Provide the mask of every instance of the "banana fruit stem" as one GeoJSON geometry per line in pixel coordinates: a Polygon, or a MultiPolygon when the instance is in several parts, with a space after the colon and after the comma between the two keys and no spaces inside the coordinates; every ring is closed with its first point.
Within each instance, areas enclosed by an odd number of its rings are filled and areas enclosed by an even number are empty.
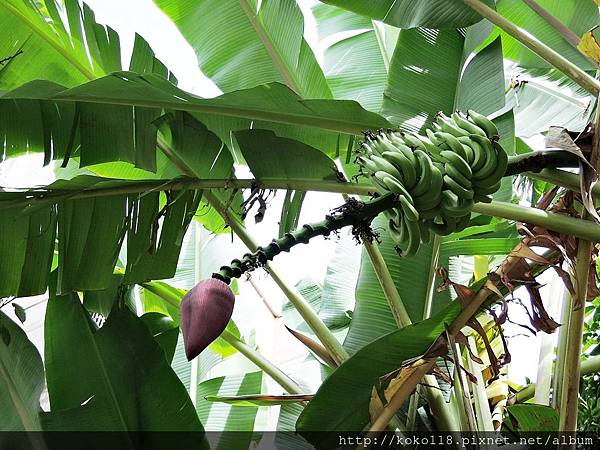
{"type": "Polygon", "coordinates": [[[378,214],[395,206],[397,202],[396,195],[385,195],[368,202],[362,202],[351,198],[347,203],[337,209],[335,213],[326,217],[323,221],[305,225],[294,231],[287,233],[281,238],[274,240],[265,247],[257,247],[254,253],[248,253],[241,259],[234,259],[229,266],[222,266],[218,273],[213,274],[213,277],[229,283],[233,277],[238,278],[245,272],[264,265],[282,252],[287,252],[300,243],[306,244],[314,237],[327,235],[347,226],[352,226],[361,231],[360,226],[368,230],[368,225],[378,214]]]}
{"type": "MultiPolygon", "coordinates": [[[[568,331],[563,373],[559,414],[559,432],[574,433],[577,429],[577,416],[579,400],[579,380],[581,375],[580,362],[582,350],[582,340],[584,328],[585,311],[590,265],[590,258],[593,242],[579,239],[574,283],[576,290],[576,296],[571,297],[571,309],[568,327],[568,331]]],[[[576,448],[571,446],[562,448],[576,448]]]]}

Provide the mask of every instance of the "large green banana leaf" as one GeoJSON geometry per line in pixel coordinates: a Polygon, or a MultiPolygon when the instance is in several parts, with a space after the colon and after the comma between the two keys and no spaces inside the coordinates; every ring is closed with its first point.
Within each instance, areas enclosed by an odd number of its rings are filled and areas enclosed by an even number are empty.
{"type": "MultiPolygon", "coordinates": [[[[3,102],[0,112],[0,133],[6,142],[5,156],[9,157],[28,152],[45,151],[45,164],[54,159],[68,159],[78,146],[82,165],[117,160],[127,161],[150,171],[156,171],[156,127],[150,123],[162,113],[158,108],[134,108],[97,105],[41,104],[31,101],[16,102],[3,102]]],[[[22,53],[5,65],[0,72],[0,86],[6,89],[13,89],[34,80],[41,79],[72,86],[121,69],[119,38],[115,32],[96,23],[92,11],[84,4],[83,13],[77,1],[67,0],[65,7],[71,34],[66,33],[56,0],[45,0],[45,13],[25,0],[10,0],[0,5],[0,20],[17,21],[20,32],[15,45],[20,44],[22,53]],[[43,53],[42,59],[52,59],[46,64],[22,64],[38,53],[43,53]]],[[[137,34],[129,68],[140,73],[154,73],[169,78],[169,72],[156,58],[146,42],[137,34]]],[[[45,84],[49,95],[54,89],[54,84],[45,84]]]]}
{"type": "Polygon", "coordinates": [[[140,318],[162,349],[169,364],[172,364],[179,336],[179,328],[171,317],[158,313],[151,312],[143,314],[140,318]]]}
{"type": "Polygon", "coordinates": [[[188,431],[201,431],[202,427],[184,387],[170,367],[163,351],[143,322],[126,308],[115,307],[100,330],[95,330],[76,294],[56,295],[52,290],[47,308],[45,324],[45,349],[47,385],[52,411],[66,410],[78,407],[93,397],[94,416],[97,420],[90,424],[93,430],[133,431],[138,430],[188,431]]]}
{"type": "MultiPolygon", "coordinates": [[[[274,82],[282,83],[302,98],[319,99],[331,99],[331,93],[321,69],[310,47],[303,38],[304,22],[302,13],[294,0],[269,0],[260,2],[260,10],[255,0],[213,0],[174,2],[155,0],[156,4],[171,18],[196,52],[200,68],[226,93],[274,82]]],[[[339,137],[337,132],[327,132],[270,122],[273,118],[250,118],[251,120],[229,117],[216,117],[212,114],[198,113],[198,117],[225,142],[229,142],[231,130],[254,128],[269,128],[279,135],[302,141],[329,154],[334,154],[339,137]]]]}
{"type": "MultiPolygon", "coordinates": [[[[98,24],[90,7],[75,0],[7,0],[0,3],[0,22],[5,32],[0,39],[1,46],[6,53],[3,58],[22,52],[3,66],[0,72],[0,89],[12,89],[35,79],[44,79],[71,86],[100,77],[114,71],[122,70],[120,41],[119,36],[111,27],[98,24]]],[[[146,42],[137,33],[129,66],[130,70],[147,73],[158,73],[166,77],[172,77],[164,65],[154,57],[154,54],[146,42]]]]}
{"type": "Polygon", "coordinates": [[[310,146],[291,139],[279,137],[273,132],[269,130],[252,129],[235,132],[235,137],[248,166],[257,180],[262,181],[273,179],[326,180],[335,180],[337,170],[334,161],[321,152],[310,146]]]}
{"type": "Polygon", "coordinates": [[[201,70],[208,76],[225,92],[248,88],[270,82],[283,82],[301,96],[305,98],[327,98],[331,96],[327,83],[313,53],[303,37],[304,23],[302,12],[294,0],[263,0],[258,9],[256,0],[209,0],[173,2],[166,0],[155,0],[156,4],[171,18],[196,52],[201,70]]]}
{"type": "Polygon", "coordinates": [[[367,18],[335,6],[318,3],[311,9],[316,20],[319,39],[323,42],[327,37],[330,42],[331,36],[337,33],[339,37],[325,49],[323,56],[323,70],[335,98],[356,100],[367,109],[374,111],[379,111],[381,107],[383,91],[387,74],[385,62],[387,55],[382,52],[376,30],[372,22],[367,18]]]}
{"type": "MultiPolygon", "coordinates": [[[[356,302],[349,331],[343,345],[350,354],[354,354],[366,345],[383,335],[393,331],[398,328],[371,262],[364,250],[355,294],[356,302]]],[[[394,249],[396,245],[386,232],[387,220],[382,216],[374,221],[373,226],[380,234],[381,242],[378,246],[407,311],[413,322],[422,320],[428,288],[428,274],[437,267],[431,267],[435,257],[434,250],[431,245],[422,245],[419,251],[415,256],[407,258],[401,258],[394,249]]],[[[447,306],[450,299],[448,291],[433,294],[433,313],[447,306]]],[[[447,256],[443,256],[437,264],[446,266],[448,262],[447,256]]]]}
{"type": "Polygon", "coordinates": [[[467,59],[468,53],[480,45],[488,34],[480,32],[481,27],[478,25],[468,28],[465,37],[457,30],[401,30],[391,64],[386,90],[384,94],[383,113],[391,122],[410,130],[421,131],[430,125],[434,115],[439,111],[449,114],[456,109],[474,109],[484,114],[491,114],[501,109],[504,105],[504,87],[502,51],[502,43],[498,38],[485,46],[471,59],[467,59]]]}
{"type": "Polygon", "coordinates": [[[52,260],[56,230],[57,213],[54,207],[46,207],[37,210],[28,215],[22,215],[18,209],[10,209],[3,211],[0,217],[0,228],[2,232],[2,238],[0,242],[0,295],[2,297],[18,294],[24,296],[39,294],[45,291],[52,260]]]}
{"type": "MultiPolygon", "coordinates": [[[[84,290],[99,290],[109,286],[118,253],[126,231],[128,255],[124,280],[129,283],[171,277],[175,273],[182,236],[196,209],[199,197],[191,191],[187,193],[173,194],[167,210],[162,210],[159,192],[149,192],[145,195],[122,195],[109,197],[62,201],[58,202],[59,274],[59,288],[62,293],[74,288],[84,290]],[[153,242],[152,228],[160,211],[165,214],[159,241],[153,242]],[[81,266],[80,261],[84,252],[90,260],[91,265],[81,266]],[[157,249],[155,254],[147,250],[153,246],[157,249]]],[[[49,267],[56,219],[55,205],[47,204],[35,214],[15,214],[3,216],[2,227],[19,233],[18,240],[2,241],[2,254],[6,256],[0,266],[0,272],[5,274],[1,292],[7,295],[18,293],[36,294],[44,291],[49,267]],[[44,224],[44,235],[37,234],[34,222],[29,231],[29,221],[37,221],[44,224]]],[[[302,143],[279,137],[267,130],[247,130],[236,134],[242,150],[256,176],[260,179],[274,178],[331,179],[335,179],[335,165],[326,155],[302,143]]],[[[162,121],[167,142],[171,145],[174,154],[199,176],[210,174],[218,178],[226,178],[231,174],[232,160],[228,151],[223,152],[221,141],[187,113],[167,115],[162,121]]],[[[59,181],[46,188],[46,193],[58,194],[90,188],[110,188],[116,182],[83,175],[68,181],[59,181]]],[[[24,204],[11,203],[19,194],[24,200],[28,192],[2,194],[7,207],[14,205],[13,211],[22,212],[24,204]]],[[[123,187],[129,183],[123,180],[123,187]]]]}
{"type": "Polygon", "coordinates": [[[336,6],[330,5],[323,3],[315,3],[312,8],[313,17],[315,17],[318,35],[318,39],[322,40],[336,34],[345,32],[366,30],[372,28],[372,22],[368,17],[360,15],[346,9],[336,6]]]}
{"type": "Polygon", "coordinates": [[[332,444],[337,443],[338,435],[346,431],[360,432],[369,420],[368,406],[370,399],[372,386],[376,384],[380,377],[395,370],[406,360],[424,354],[440,333],[445,333],[445,325],[453,321],[460,311],[460,305],[455,301],[430,319],[389,333],[365,346],[342,364],[324,381],[314,397],[299,417],[295,428],[319,448],[334,448],[332,444]]]}
{"type": "MultiPolygon", "coordinates": [[[[321,0],[325,3],[338,6],[403,29],[420,27],[429,28],[456,28],[465,27],[481,20],[480,16],[460,0],[430,0],[426,1],[414,0],[375,0],[367,2],[360,0],[321,0]]],[[[494,4],[492,0],[482,0],[490,6],[494,4]]]]}
{"type": "MultiPolygon", "coordinates": [[[[73,27],[73,36],[69,35],[59,11],[61,8],[55,0],[46,0],[41,2],[47,11],[47,16],[43,15],[40,9],[34,7],[32,2],[24,0],[7,0],[0,3],[0,22],[5,33],[0,38],[4,58],[19,51],[24,52],[12,60],[0,72],[0,88],[10,89],[37,78],[44,78],[68,85],[75,85],[105,74],[98,61],[90,62],[82,46],[85,41],[82,33],[83,29],[94,31],[90,40],[96,42],[96,32],[106,40],[106,53],[119,52],[118,36],[110,28],[106,29],[95,22],[93,14],[89,8],[85,7],[85,16],[75,1],[67,1],[69,8],[64,8],[68,20],[73,27]],[[107,37],[107,32],[111,35],[112,45],[107,37]],[[69,60],[69,64],[65,64],[65,60],[69,60]]],[[[120,54],[119,57],[119,66],[116,70],[120,70],[120,54]]],[[[98,44],[93,47],[98,49],[98,44]]]]}
{"type": "Polygon", "coordinates": [[[555,409],[546,405],[532,404],[517,404],[507,407],[507,413],[509,420],[505,420],[503,424],[503,430],[507,430],[515,432],[518,434],[523,433],[539,433],[540,431],[553,432],[558,432],[560,419],[559,412],[555,409]]]}
{"type": "MultiPolygon", "coordinates": [[[[197,209],[200,195],[194,191],[176,191],[170,194],[170,205],[164,209],[159,203],[160,193],[153,192],[143,196],[135,195],[117,195],[87,199],[51,201],[41,206],[11,206],[11,198],[0,202],[8,204],[4,209],[0,221],[2,234],[13,238],[0,240],[2,282],[0,286],[0,296],[42,294],[46,289],[54,250],[55,236],[58,237],[58,283],[60,292],[67,292],[72,289],[85,290],[101,290],[109,288],[113,281],[113,272],[124,236],[128,235],[127,247],[129,256],[125,276],[126,282],[136,282],[173,277],[177,264],[182,238],[197,209]],[[153,235],[153,224],[157,217],[164,217],[159,238],[153,235]]],[[[82,183],[76,178],[73,182],[76,186],[90,183],[89,177],[82,183]]],[[[70,183],[63,180],[62,186],[70,183]]]]}
{"type": "Polygon", "coordinates": [[[368,110],[379,111],[383,100],[383,92],[387,75],[385,66],[381,57],[381,53],[375,30],[371,29],[338,42],[327,48],[324,55],[324,70],[332,90],[336,98],[356,100],[368,110]]]}
{"type": "MultiPolygon", "coordinates": [[[[131,142],[133,123],[122,114],[129,110],[128,117],[133,117],[131,107],[161,108],[208,114],[212,117],[237,118],[280,123],[291,126],[344,133],[357,134],[366,129],[386,127],[390,124],[377,114],[366,111],[357,102],[342,100],[303,100],[286,87],[278,83],[258,86],[252,89],[237,91],[212,99],[202,99],[182,91],[159,75],[141,75],[130,72],[120,72],[67,90],[54,83],[39,81],[30,83],[2,95],[1,110],[12,119],[3,131],[9,149],[22,153],[26,138],[30,150],[52,152],[55,145],[43,137],[49,134],[62,136],[62,143],[67,147],[72,129],[78,130],[82,138],[89,136],[82,144],[90,145],[91,164],[105,160],[123,159],[131,160],[137,146],[135,141],[131,142]],[[97,154],[102,151],[97,144],[91,144],[91,139],[108,129],[116,136],[110,144],[121,145],[118,155],[113,154],[111,149],[105,151],[109,153],[104,158],[97,154]],[[42,121],[44,107],[60,111],[61,117],[74,117],[70,120],[42,121]],[[76,115],[72,102],[76,102],[84,112],[76,115]],[[46,100],[39,103],[32,100],[46,100]],[[116,118],[110,117],[113,111],[116,118]]],[[[142,136],[151,137],[151,128],[142,136]]],[[[145,123],[149,124],[152,119],[147,118],[145,123]]],[[[253,128],[261,128],[257,123],[253,128]]]]}
{"type": "Polygon", "coordinates": [[[464,110],[473,109],[481,114],[490,115],[502,109],[505,105],[503,59],[502,55],[503,41],[497,37],[493,42],[482,49],[466,67],[459,80],[457,97],[455,103],[455,109],[464,110]]]}
{"type": "MultiPolygon", "coordinates": [[[[40,422],[38,414],[41,410],[39,401],[44,385],[44,369],[39,352],[27,337],[24,331],[5,314],[0,311],[0,431],[23,431],[34,432],[40,430],[40,422]]],[[[36,450],[41,450],[38,446],[36,450]]]]}
{"type": "MultiPolygon", "coordinates": [[[[115,31],[96,22],[93,11],[85,4],[81,7],[77,0],[70,0],[60,3],[55,0],[43,0],[36,2],[25,0],[8,0],[0,5],[0,20],[9,32],[0,37],[8,41],[4,47],[20,54],[2,67],[0,74],[0,88],[13,89],[33,80],[42,79],[60,83],[65,86],[73,86],[122,69],[119,36],[115,31]]],[[[139,167],[152,171],[157,170],[156,153],[156,128],[150,123],[161,113],[158,109],[146,108],[93,107],[93,115],[89,106],[79,109],[67,104],[32,106],[34,102],[21,102],[18,106],[6,101],[0,111],[1,134],[7,143],[5,157],[15,156],[24,152],[45,151],[45,164],[52,159],[66,159],[79,143],[72,140],[72,133],[82,145],[80,156],[83,164],[92,164],[109,160],[129,161],[139,167]],[[81,126],[84,132],[80,135],[71,123],[80,122],[89,126],[81,126]],[[23,130],[27,125],[31,129],[27,134],[23,130]]],[[[153,73],[172,79],[171,75],[164,65],[154,57],[152,50],[140,36],[136,34],[129,69],[141,73],[153,73]]],[[[159,167],[167,162],[162,156],[159,167]]]]}
{"type": "MultiPolygon", "coordinates": [[[[35,4],[26,0],[11,0],[0,4],[0,19],[13,32],[5,34],[8,41],[6,47],[16,52],[20,49],[25,51],[0,70],[0,86],[4,89],[14,89],[27,82],[39,79],[51,80],[65,86],[72,86],[121,69],[119,36],[109,27],[104,27],[96,23],[91,9],[84,5],[82,10],[75,0],[67,0],[64,7],[54,0],[43,0],[35,4]],[[38,60],[41,53],[48,64],[28,64],[32,54],[38,60]]],[[[309,62],[297,65],[299,82],[327,90],[318,95],[311,91],[310,97],[329,98],[325,81],[310,49],[302,39],[302,18],[293,0],[282,3],[266,1],[256,22],[258,29],[267,28],[279,37],[274,41],[269,40],[274,36],[261,35],[264,41],[279,45],[271,55],[287,55],[289,31],[301,41],[299,58],[309,62]],[[275,19],[281,11],[291,13],[289,20],[297,24],[290,28],[280,27],[275,19]]],[[[335,154],[340,144],[340,133],[267,121],[260,123],[255,119],[210,114],[197,113],[206,125],[235,151],[236,142],[230,142],[230,131],[259,127],[272,129],[281,135],[305,142],[329,154],[335,154]]],[[[136,128],[141,134],[136,133],[134,141],[147,151],[143,152],[131,152],[132,133],[120,128],[121,133],[108,133],[100,131],[93,135],[104,139],[87,139],[88,146],[103,141],[103,146],[96,145],[96,150],[105,154],[111,152],[119,160],[128,161],[148,170],[156,170],[156,165],[152,134],[156,131],[148,119],[142,127],[141,121],[155,111],[135,107],[136,128]],[[111,140],[114,145],[108,145],[107,139],[111,140]]],[[[53,107],[44,108],[44,132],[52,131],[52,146],[47,139],[45,146],[47,151],[46,160],[64,158],[69,149],[77,148],[70,145],[70,119],[63,120],[75,114],[71,106],[65,105],[58,111],[53,107]],[[61,124],[66,126],[66,132],[59,132],[61,124]]],[[[8,138],[7,156],[14,156],[25,151],[41,151],[44,143],[36,136],[28,141],[23,138],[14,138],[24,126],[28,124],[31,129],[41,129],[37,123],[40,112],[32,111],[24,118],[21,104],[19,114],[9,109],[0,112],[1,123],[8,124],[3,132],[13,136],[13,145],[8,138]]],[[[154,73],[164,78],[174,79],[162,63],[156,59],[150,47],[140,36],[136,35],[129,70],[139,73],[154,73]]],[[[115,115],[104,109],[104,129],[117,127],[120,119],[125,119],[125,124],[130,123],[134,115],[114,106],[115,115]]],[[[147,178],[146,173],[121,165],[119,172],[110,176],[123,177],[125,172],[147,178]]],[[[231,72],[234,78],[246,76],[249,62],[242,57],[243,62],[239,72],[231,72]]],[[[274,78],[260,76],[251,86],[273,80],[286,81],[279,77],[274,78]]],[[[236,10],[248,20],[239,3],[230,1],[233,7],[224,12],[236,10]]],[[[278,65],[274,62],[253,60],[258,63],[258,69],[278,65]]],[[[221,39],[222,32],[234,29],[229,22],[213,36],[221,39]]],[[[172,169],[163,156],[159,155],[158,168],[165,165],[172,169]]],[[[211,2],[210,10],[215,11],[226,2],[211,2]]],[[[190,1],[186,5],[178,4],[180,8],[195,7],[190,1]]],[[[347,145],[348,137],[342,137],[342,145],[347,145]]],[[[256,7],[249,2],[247,12],[256,7]]],[[[249,42],[242,38],[242,46],[249,42]]],[[[249,52],[255,51],[250,43],[249,52]]],[[[241,53],[231,56],[235,60],[241,53]]],[[[89,116],[89,111],[85,110],[84,115],[89,116]]],[[[291,57],[286,61],[293,62],[291,57]]]]}
{"type": "Polygon", "coordinates": [[[360,248],[352,237],[344,235],[344,239],[338,243],[333,256],[329,263],[323,283],[319,313],[320,317],[329,328],[334,330],[346,327],[350,322],[349,312],[354,309],[355,299],[354,293],[360,267],[360,248]]]}
{"type": "MultiPolygon", "coordinates": [[[[354,293],[360,267],[360,247],[353,238],[342,231],[343,235],[338,242],[333,255],[328,264],[326,274],[321,283],[306,277],[296,284],[296,288],[318,314],[331,331],[347,328],[351,320],[350,314],[354,307],[355,297],[354,293]]],[[[282,309],[286,325],[306,334],[312,334],[312,332],[296,311],[288,299],[283,305],[282,309]]]]}
{"type": "Polygon", "coordinates": [[[460,78],[464,38],[457,30],[435,30],[413,29],[400,32],[390,67],[388,80],[384,96],[382,112],[391,122],[407,130],[420,131],[430,125],[435,113],[442,111],[448,114],[454,110],[456,91],[460,78]]]}

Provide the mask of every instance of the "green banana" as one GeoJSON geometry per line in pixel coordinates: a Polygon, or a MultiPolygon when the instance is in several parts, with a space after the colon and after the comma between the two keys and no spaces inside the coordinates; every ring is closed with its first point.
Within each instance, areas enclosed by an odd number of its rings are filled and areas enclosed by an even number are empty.
{"type": "Polygon", "coordinates": [[[442,200],[440,204],[440,209],[444,212],[446,216],[453,217],[460,217],[470,212],[471,209],[474,203],[473,200],[464,200],[459,198],[455,193],[448,191],[444,191],[442,194],[442,200]]]}
{"type": "Polygon", "coordinates": [[[385,152],[388,151],[388,152],[393,151],[397,151],[397,149],[395,145],[388,139],[387,139],[385,135],[380,135],[375,144],[380,156],[385,152]]]}
{"type": "Polygon", "coordinates": [[[397,218],[396,210],[394,209],[388,209],[383,212],[386,217],[391,220],[395,220],[396,216],[397,218]]]}
{"type": "Polygon", "coordinates": [[[370,140],[363,142],[363,147],[367,150],[366,153],[369,156],[374,154],[380,156],[380,152],[377,149],[375,143],[377,142],[370,140]]]}
{"type": "Polygon", "coordinates": [[[432,232],[441,236],[446,236],[453,233],[456,229],[457,222],[455,218],[451,217],[446,217],[442,219],[442,223],[433,222],[429,227],[432,232]]]}
{"type": "Polygon", "coordinates": [[[404,245],[406,241],[406,237],[403,231],[403,225],[398,226],[394,220],[390,220],[388,223],[388,232],[390,236],[397,244],[404,245]]]}
{"type": "Polygon", "coordinates": [[[378,170],[379,170],[376,164],[372,161],[371,161],[370,157],[365,157],[361,156],[357,160],[361,166],[365,168],[372,173],[374,173],[378,170]]]}
{"type": "Polygon", "coordinates": [[[469,110],[468,113],[474,124],[483,129],[489,139],[494,140],[499,139],[499,133],[497,128],[495,124],[485,116],[476,112],[472,110],[469,110]]]}
{"type": "Polygon", "coordinates": [[[476,191],[474,197],[474,201],[477,202],[488,203],[492,202],[493,198],[488,194],[484,195],[479,193],[476,191]]]}
{"type": "Polygon", "coordinates": [[[466,214],[458,220],[457,225],[457,232],[463,230],[469,226],[471,215],[470,211],[468,214],[466,214]]]}
{"type": "Polygon", "coordinates": [[[428,129],[426,129],[426,132],[427,136],[432,143],[437,147],[439,147],[441,143],[441,140],[435,136],[435,134],[432,130],[428,129]]]}
{"type": "Polygon", "coordinates": [[[424,152],[420,150],[416,150],[415,155],[419,163],[420,169],[419,178],[416,184],[410,189],[411,195],[415,196],[419,196],[424,194],[430,189],[432,178],[432,169],[433,165],[431,160],[429,156],[424,152]]]}
{"type": "Polygon", "coordinates": [[[473,190],[464,188],[458,183],[448,175],[444,175],[443,179],[446,186],[459,197],[465,199],[469,199],[469,200],[473,199],[474,194],[473,190]]]}
{"type": "Polygon", "coordinates": [[[372,155],[371,160],[378,168],[378,170],[384,171],[398,179],[402,179],[403,177],[400,171],[391,163],[383,157],[372,155]]]}
{"type": "Polygon", "coordinates": [[[405,195],[400,195],[398,198],[403,212],[406,220],[411,221],[419,221],[419,213],[405,195]]]}
{"type": "Polygon", "coordinates": [[[475,155],[473,149],[468,145],[462,144],[463,149],[466,156],[466,160],[469,165],[471,165],[473,164],[475,155]]]}
{"type": "Polygon", "coordinates": [[[443,142],[447,144],[450,149],[454,152],[460,155],[463,159],[467,160],[466,154],[460,142],[456,137],[448,133],[442,132],[436,132],[435,135],[437,137],[443,142]]]}
{"type": "Polygon", "coordinates": [[[476,184],[474,186],[475,192],[480,195],[490,195],[496,192],[501,186],[501,180],[500,180],[490,186],[480,186],[476,184]]]}
{"type": "Polygon", "coordinates": [[[483,137],[487,137],[486,132],[480,127],[471,121],[466,119],[462,117],[459,113],[456,112],[451,115],[457,126],[471,134],[479,135],[483,137]]]}
{"type": "Polygon", "coordinates": [[[436,207],[429,209],[425,210],[421,210],[419,213],[421,220],[429,220],[433,219],[441,214],[441,210],[437,205],[436,207]]]}
{"type": "Polygon", "coordinates": [[[418,137],[410,133],[404,133],[403,135],[403,139],[407,142],[409,146],[415,149],[420,149],[424,151],[426,151],[426,149],[424,145],[418,137]]]}
{"type": "Polygon", "coordinates": [[[451,119],[446,116],[439,114],[437,118],[437,122],[440,126],[442,131],[451,134],[457,138],[463,136],[469,136],[469,132],[464,129],[457,126],[453,119],[451,119]]]}
{"type": "Polygon", "coordinates": [[[406,228],[408,233],[408,245],[406,249],[401,251],[401,256],[413,256],[417,251],[421,243],[420,228],[418,221],[405,221],[406,228]]]}
{"type": "Polygon", "coordinates": [[[433,166],[431,172],[432,178],[431,180],[430,189],[421,196],[413,196],[413,201],[415,206],[419,211],[432,209],[438,205],[441,199],[441,192],[443,185],[443,176],[441,171],[437,167],[433,166]]]}
{"type": "Polygon", "coordinates": [[[380,177],[381,181],[383,182],[387,189],[387,190],[399,195],[405,196],[407,198],[411,198],[409,193],[399,180],[385,172],[377,172],[376,176],[380,177]],[[382,174],[384,175],[377,175],[382,174]]]}
{"type": "Polygon", "coordinates": [[[369,177],[372,182],[377,189],[380,194],[384,194],[390,191],[386,184],[384,184],[382,179],[376,176],[374,175],[376,174],[371,174],[369,177]]]}
{"type": "Polygon", "coordinates": [[[505,150],[501,147],[499,143],[495,142],[494,141],[493,146],[496,152],[497,159],[496,168],[489,177],[493,180],[499,180],[505,175],[508,164],[508,156],[505,150]]]}
{"type": "Polygon", "coordinates": [[[471,169],[469,165],[466,160],[456,153],[449,151],[442,151],[440,155],[446,159],[446,164],[449,163],[453,165],[456,169],[460,171],[461,174],[467,178],[472,178],[473,176],[471,169]]]}
{"type": "Polygon", "coordinates": [[[497,163],[497,153],[493,147],[490,141],[486,139],[479,139],[475,135],[473,138],[478,140],[484,151],[486,155],[484,163],[478,171],[473,174],[473,180],[481,180],[489,177],[493,173],[497,163]]]}
{"type": "Polygon", "coordinates": [[[395,151],[402,153],[412,164],[416,164],[416,159],[413,153],[413,151],[409,146],[405,144],[403,139],[395,133],[391,133],[389,137],[390,142],[393,146],[395,151]]]}
{"type": "Polygon", "coordinates": [[[431,232],[429,228],[429,224],[426,221],[422,220],[418,222],[420,230],[420,237],[421,243],[428,244],[431,240],[431,232]]]}
{"type": "Polygon", "coordinates": [[[464,188],[469,190],[472,186],[471,180],[466,177],[450,163],[446,163],[445,166],[446,175],[450,177],[464,188]]]}
{"type": "Polygon", "coordinates": [[[423,143],[426,148],[426,152],[430,156],[432,160],[439,161],[441,160],[439,147],[434,144],[428,137],[422,137],[421,139],[423,143]]]}
{"type": "Polygon", "coordinates": [[[404,182],[406,188],[410,190],[415,184],[417,175],[415,170],[415,166],[406,158],[405,158],[403,154],[399,152],[389,152],[387,151],[383,153],[383,157],[392,164],[401,172],[402,176],[401,178],[404,182]]]}
{"type": "Polygon", "coordinates": [[[486,154],[482,147],[479,143],[474,140],[470,140],[472,141],[468,144],[473,151],[474,155],[474,159],[471,165],[472,172],[476,172],[482,167],[485,162],[486,154]]]}

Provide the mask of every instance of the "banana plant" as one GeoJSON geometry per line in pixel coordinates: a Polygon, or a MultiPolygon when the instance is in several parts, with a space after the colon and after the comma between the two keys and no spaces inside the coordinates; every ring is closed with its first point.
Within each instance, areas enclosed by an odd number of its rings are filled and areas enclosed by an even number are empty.
{"type": "MultiPolygon", "coordinates": [[[[595,204],[598,154],[596,98],[600,90],[588,45],[582,55],[578,39],[599,23],[595,1],[582,0],[580,7],[549,1],[482,0],[382,1],[365,8],[364,2],[328,0],[314,4],[296,0],[153,2],[195,51],[199,68],[223,93],[204,97],[184,91],[144,38],[136,33],[129,59],[116,30],[97,22],[92,8],[78,0],[8,0],[0,3],[0,20],[7,26],[0,66],[0,137],[4,140],[0,170],[0,431],[116,431],[116,448],[139,447],[135,431],[181,431],[199,448],[247,448],[263,439],[261,430],[298,431],[274,438],[284,448],[333,448],[340,433],[369,438],[382,431],[528,432],[543,423],[553,430],[575,432],[579,375],[598,369],[593,357],[580,364],[586,305],[597,296],[594,244],[600,241],[595,204]],[[553,396],[543,405],[527,403],[534,388],[513,383],[503,326],[521,291],[530,298],[531,330],[552,334],[560,325],[547,313],[537,277],[550,267],[569,293],[553,383],[541,379],[536,398],[553,396]],[[33,155],[54,169],[55,181],[17,189],[1,185],[3,162],[23,161],[33,155]],[[43,361],[32,340],[29,317],[19,305],[38,295],[46,302],[43,361]],[[299,244],[324,268],[323,278],[306,282],[299,244]],[[535,196],[523,191],[514,176],[535,180],[535,196]],[[325,237],[332,249],[330,264],[314,243],[325,237]],[[243,431],[214,440],[202,430],[243,431]],[[338,207],[323,208],[324,193],[337,194],[338,207]],[[549,149],[538,148],[538,134],[547,133],[549,149]],[[49,401],[39,403],[44,388],[49,401]]],[[[15,434],[34,449],[52,447],[41,434],[15,434]]],[[[142,445],[163,449],[159,440],[142,445]]]]}

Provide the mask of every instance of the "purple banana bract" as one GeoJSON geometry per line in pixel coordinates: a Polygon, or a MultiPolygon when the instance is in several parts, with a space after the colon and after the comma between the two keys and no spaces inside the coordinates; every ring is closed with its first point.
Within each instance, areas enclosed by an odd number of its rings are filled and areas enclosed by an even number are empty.
{"type": "Polygon", "coordinates": [[[218,279],[212,278],[200,282],[185,295],[180,305],[181,315],[181,324],[186,355],[189,361],[198,355],[223,332],[232,315],[235,301],[235,296],[229,285],[218,279]]]}

